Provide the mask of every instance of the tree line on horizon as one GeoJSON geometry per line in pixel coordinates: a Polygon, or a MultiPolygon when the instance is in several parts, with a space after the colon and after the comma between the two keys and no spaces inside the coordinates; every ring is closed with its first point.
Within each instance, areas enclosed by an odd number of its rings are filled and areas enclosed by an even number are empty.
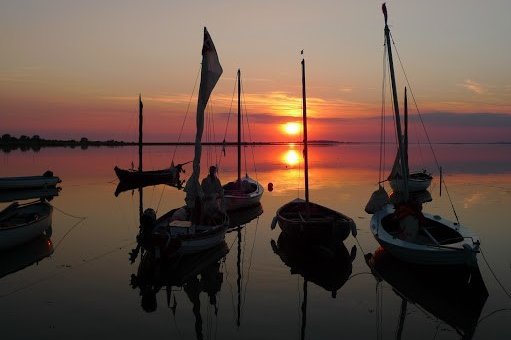
{"type": "MultiPolygon", "coordinates": [[[[29,136],[23,135],[16,137],[7,133],[0,136],[0,150],[7,152],[19,149],[22,151],[32,150],[37,152],[43,147],[65,147],[86,149],[90,146],[96,147],[103,146],[107,146],[114,147],[119,146],[138,145],[138,142],[129,142],[112,140],[102,141],[93,141],[83,136],[80,140],[64,140],[48,139],[42,138],[38,135],[29,136]]],[[[145,142],[144,145],[163,145],[174,144],[193,145],[195,142],[183,142],[179,143],[167,142],[145,142]]],[[[250,143],[244,142],[243,145],[264,145],[287,144],[289,142],[252,142],[250,143]]],[[[309,141],[310,144],[318,144],[322,145],[335,144],[341,143],[337,141],[320,140],[316,141],[309,141]]],[[[236,142],[206,142],[205,145],[236,145],[236,142]]],[[[300,142],[292,142],[295,143],[302,143],[300,142]]]]}
{"type": "Polygon", "coordinates": [[[46,139],[42,138],[38,135],[34,135],[30,137],[22,134],[19,138],[8,134],[3,134],[0,138],[0,148],[5,152],[10,152],[8,151],[19,149],[23,151],[29,150],[38,151],[43,147],[69,147],[73,148],[78,147],[82,149],[86,149],[90,146],[119,146],[132,144],[134,143],[128,143],[121,141],[110,140],[106,141],[92,141],[85,137],[83,137],[79,140],[64,140],[46,139]]]}

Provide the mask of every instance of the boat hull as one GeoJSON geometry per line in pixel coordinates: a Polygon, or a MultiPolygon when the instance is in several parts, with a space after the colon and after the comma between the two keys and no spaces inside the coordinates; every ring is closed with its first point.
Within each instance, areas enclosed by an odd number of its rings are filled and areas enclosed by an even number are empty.
{"type": "Polygon", "coordinates": [[[479,239],[470,230],[463,226],[437,216],[424,213],[425,220],[438,226],[444,227],[446,232],[455,233],[459,236],[452,239],[456,242],[436,244],[432,241],[420,242],[412,242],[405,239],[398,233],[394,233],[390,231],[383,225],[383,221],[392,217],[395,211],[394,205],[386,205],[383,209],[375,213],[372,217],[370,225],[371,232],[380,245],[391,254],[402,261],[409,263],[425,265],[474,265],[477,263],[476,254],[479,250],[479,239]]]}
{"type": "Polygon", "coordinates": [[[344,241],[351,232],[355,237],[356,233],[356,226],[354,221],[349,217],[331,209],[311,202],[308,203],[310,215],[306,217],[307,203],[301,199],[296,199],[280,207],[276,214],[276,220],[282,231],[290,235],[312,241],[325,241],[329,240],[338,241],[344,241]]]}
{"type": "Polygon", "coordinates": [[[52,214],[53,208],[50,204],[43,202],[38,202],[21,206],[15,209],[7,216],[3,216],[0,220],[0,250],[4,250],[12,248],[32,240],[44,233],[50,230],[52,222],[52,214]]]}
{"type": "MultiPolygon", "coordinates": [[[[418,172],[409,174],[408,185],[408,192],[419,192],[426,191],[430,186],[432,181],[432,177],[428,174],[421,172],[418,172]]],[[[390,185],[393,191],[402,192],[404,188],[403,180],[395,178],[390,180],[390,185]]]]}
{"type": "Polygon", "coordinates": [[[0,190],[18,190],[23,189],[44,188],[53,187],[61,182],[60,178],[55,176],[47,176],[44,175],[40,176],[35,176],[13,177],[8,177],[0,178],[0,190]]]}
{"type": "Polygon", "coordinates": [[[251,191],[245,190],[247,191],[238,190],[236,182],[230,182],[223,186],[224,190],[224,201],[226,211],[232,211],[251,207],[256,206],[260,203],[261,198],[264,192],[264,189],[260,183],[247,176],[242,179],[242,187],[249,187],[251,191]]]}
{"type": "Polygon", "coordinates": [[[152,232],[152,238],[153,244],[162,257],[172,257],[178,255],[185,255],[194,254],[216,246],[225,241],[225,234],[229,225],[227,215],[223,220],[218,223],[213,225],[193,224],[188,220],[176,220],[174,214],[179,209],[173,209],[156,220],[156,224],[152,232]]]}

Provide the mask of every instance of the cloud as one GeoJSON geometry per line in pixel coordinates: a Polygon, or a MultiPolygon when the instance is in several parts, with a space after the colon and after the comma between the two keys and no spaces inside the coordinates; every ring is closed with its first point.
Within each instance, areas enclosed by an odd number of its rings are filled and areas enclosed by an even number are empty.
{"type": "Polygon", "coordinates": [[[471,92],[480,95],[484,94],[488,92],[488,88],[484,85],[473,80],[468,79],[460,86],[462,86],[471,92]]]}
{"type": "MultiPolygon", "coordinates": [[[[442,112],[435,112],[431,113],[422,114],[422,118],[425,123],[435,125],[458,127],[480,127],[511,128],[511,114],[499,113],[464,113],[442,112]]],[[[410,118],[412,119],[419,119],[415,115],[410,118]]]]}

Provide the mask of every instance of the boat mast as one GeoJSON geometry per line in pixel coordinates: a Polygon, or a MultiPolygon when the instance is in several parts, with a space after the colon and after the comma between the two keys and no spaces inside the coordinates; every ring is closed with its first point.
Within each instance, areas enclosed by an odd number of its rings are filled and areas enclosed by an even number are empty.
{"type": "Polygon", "coordinates": [[[238,184],[241,189],[241,85],[240,74],[240,70],[239,68],[237,73],[238,81],[238,124],[237,145],[238,163],[237,162],[238,169],[237,167],[238,175],[238,184]]]}
{"type": "MultiPolygon", "coordinates": [[[[305,193],[306,207],[308,208],[309,201],[309,197],[308,162],[308,154],[307,133],[307,129],[306,106],[306,100],[305,77],[305,62],[303,57],[301,62],[302,66],[302,90],[303,112],[303,143],[304,147],[303,151],[304,161],[304,167],[305,189],[305,193]]],[[[303,49],[302,52],[303,55],[303,49]]]]}
{"type": "Polygon", "coordinates": [[[390,30],[387,24],[387,11],[385,3],[381,6],[383,11],[385,20],[385,29],[384,29],[389,61],[389,65],[391,77],[392,90],[395,116],[397,132],[398,136],[398,144],[400,157],[401,161],[401,165],[403,176],[404,190],[403,197],[405,202],[408,201],[408,176],[405,155],[402,130],[401,129],[398,100],[397,95],[396,83],[393,63],[391,43],[390,40],[390,30]]]}
{"type": "Polygon", "coordinates": [[[143,105],[141,99],[141,94],[139,94],[139,138],[138,143],[139,159],[139,163],[138,170],[142,172],[142,154],[143,128],[142,130],[143,122],[143,117],[142,113],[143,109],[143,105]]]}
{"type": "Polygon", "coordinates": [[[404,97],[404,144],[404,154],[406,170],[406,174],[407,178],[409,176],[408,157],[408,112],[407,89],[405,86],[404,97]]]}

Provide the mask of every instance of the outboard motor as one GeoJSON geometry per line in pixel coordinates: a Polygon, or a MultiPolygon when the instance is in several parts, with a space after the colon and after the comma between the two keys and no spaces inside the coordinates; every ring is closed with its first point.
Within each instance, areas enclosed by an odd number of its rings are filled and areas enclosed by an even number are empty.
{"type": "Polygon", "coordinates": [[[149,208],[145,210],[140,218],[140,227],[143,233],[150,232],[152,231],[156,224],[156,212],[151,208],[149,208]]]}
{"type": "Polygon", "coordinates": [[[42,176],[47,177],[53,177],[54,175],[52,171],[48,170],[42,174],[44,175],[42,176]]]}

